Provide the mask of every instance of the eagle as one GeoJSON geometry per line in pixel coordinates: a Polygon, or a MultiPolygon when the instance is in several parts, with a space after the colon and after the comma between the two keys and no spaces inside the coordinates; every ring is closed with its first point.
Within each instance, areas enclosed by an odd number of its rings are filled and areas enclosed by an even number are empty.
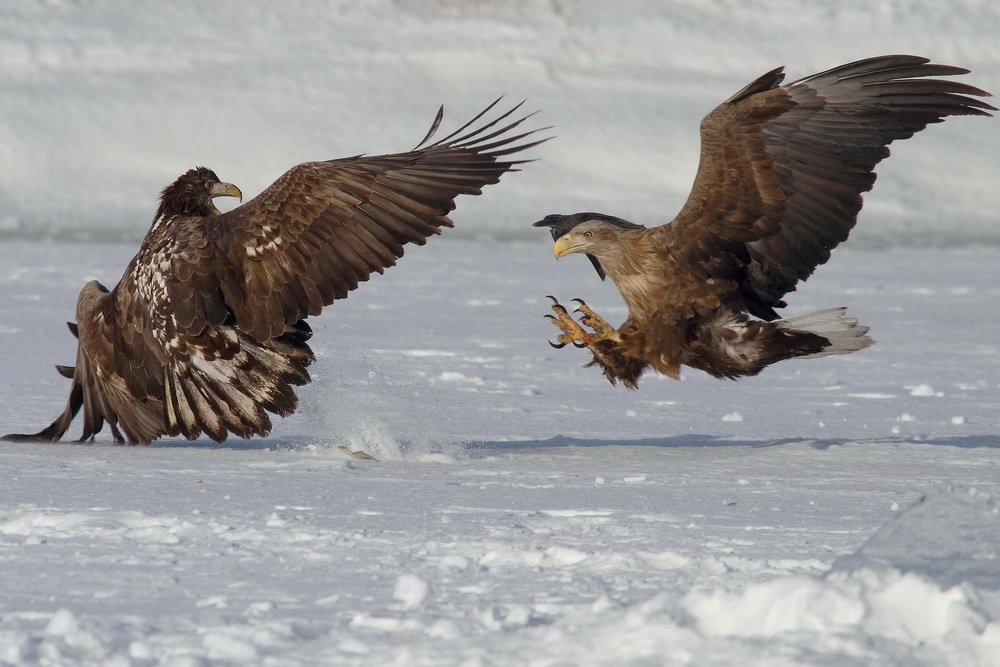
{"type": "Polygon", "coordinates": [[[67,407],[49,426],[36,434],[9,434],[5,441],[58,441],[82,407],[84,427],[80,441],[93,440],[107,422],[114,442],[147,445],[161,436],[182,436],[191,441],[203,434],[220,443],[230,434],[243,438],[268,435],[272,426],[269,413],[285,417],[297,409],[295,387],[309,383],[308,366],[314,361],[307,318],[349,294],[372,275],[394,265],[408,243],[419,244],[454,223],[447,217],[458,195],[476,195],[527,160],[512,160],[507,157],[543,142],[536,134],[546,128],[525,131],[520,127],[532,114],[518,115],[521,105],[490,115],[499,99],[454,132],[431,143],[444,115],[441,107],[424,139],[411,152],[307,162],[294,166],[258,195],[224,214],[212,203],[216,197],[243,197],[240,190],[203,166],[189,170],[162,191],[152,225],[117,285],[110,290],[93,280],[79,293],[75,322],[68,325],[78,341],[75,367],[56,366],[72,382],[67,407]]]}
{"type": "Polygon", "coordinates": [[[634,389],[647,368],[679,380],[681,366],[696,368],[722,380],[753,376],[780,360],[852,353],[873,344],[865,328],[838,307],[784,318],[776,310],[787,306],[783,298],[830,258],[831,250],[847,239],[862,206],[862,193],[873,188],[876,164],[890,154],[887,146],[951,115],[987,115],[996,108],[976,98],[990,95],[983,90],[949,79],[927,78],[965,74],[968,70],[909,55],[887,55],[853,62],[783,85],[783,67],[766,72],[713,110],[702,120],[700,161],[690,195],[677,216],[667,224],[648,228],[611,215],[590,212],[548,216],[533,225],[551,229],[556,258],[577,252],[588,256],[602,279],[609,276],[629,309],[627,319],[616,329],[578,298],[579,321],[553,296],[551,321],[561,330],[555,348],[571,343],[591,350],[595,364],[610,381],[634,389]]]}

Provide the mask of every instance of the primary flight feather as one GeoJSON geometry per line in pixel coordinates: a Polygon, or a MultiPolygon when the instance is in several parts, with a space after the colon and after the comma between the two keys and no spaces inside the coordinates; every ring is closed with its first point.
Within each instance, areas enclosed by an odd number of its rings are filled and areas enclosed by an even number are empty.
{"type": "Polygon", "coordinates": [[[574,252],[588,255],[601,276],[612,279],[628,307],[628,318],[616,329],[581,302],[582,319],[578,323],[555,298],[553,322],[562,330],[557,347],[570,343],[591,349],[593,360],[611,382],[633,388],[648,368],[677,379],[684,364],[723,379],[752,376],[779,360],[851,353],[872,344],[866,329],[837,308],[781,319],[776,309],[786,306],[782,298],[829,258],[831,250],[847,238],[862,207],[862,194],[873,187],[876,164],[889,155],[888,143],[906,138],[949,115],[987,115],[996,108],[976,98],[989,94],[967,84],[932,77],[966,74],[966,69],[934,64],[919,56],[889,55],[850,63],[782,86],[782,67],[764,74],[708,114],[701,123],[701,157],[689,199],[672,222],[651,229],[602,213],[551,215],[533,225],[551,228],[557,258],[574,252]]]}

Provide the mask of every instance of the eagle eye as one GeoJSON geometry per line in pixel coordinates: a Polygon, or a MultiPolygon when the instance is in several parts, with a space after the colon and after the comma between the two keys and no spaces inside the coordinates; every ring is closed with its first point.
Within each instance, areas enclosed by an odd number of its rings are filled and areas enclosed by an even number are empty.
{"type": "Polygon", "coordinates": [[[589,231],[587,231],[583,233],[584,238],[588,239],[592,238],[593,234],[593,232],[589,231]]]}

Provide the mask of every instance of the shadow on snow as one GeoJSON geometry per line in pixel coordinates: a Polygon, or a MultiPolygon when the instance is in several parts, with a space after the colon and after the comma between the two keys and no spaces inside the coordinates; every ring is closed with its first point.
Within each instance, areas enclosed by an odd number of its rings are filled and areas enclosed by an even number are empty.
{"type": "MultiPolygon", "coordinates": [[[[797,437],[763,440],[750,440],[704,434],[686,434],[653,438],[624,439],[614,438],[582,438],[559,435],[550,438],[537,440],[484,440],[452,441],[441,445],[461,445],[471,453],[480,453],[572,447],[651,447],[670,448],[693,447],[740,447],[757,448],[799,444],[821,449],[853,443],[876,445],[891,444],[935,445],[965,448],[1000,448],[1000,435],[978,435],[932,438],[873,438],[867,439],[845,438],[819,438],[797,437]]],[[[194,441],[172,438],[158,440],[150,446],[156,448],[178,448],[256,451],[278,450],[285,451],[327,450],[337,445],[336,439],[326,436],[294,435],[274,438],[232,439],[220,444],[204,438],[194,441]]],[[[90,446],[117,446],[108,441],[99,440],[93,443],[66,441],[55,443],[29,443],[33,446],[81,445],[90,446]]],[[[400,451],[405,453],[419,448],[412,443],[401,439],[398,443],[400,451]]],[[[418,449],[428,449],[426,443],[418,449]]]]}
{"type": "MultiPolygon", "coordinates": [[[[631,439],[603,438],[588,439],[560,435],[540,440],[498,441],[485,440],[461,441],[447,444],[461,444],[472,453],[483,453],[494,451],[536,450],[548,448],[577,447],[747,447],[754,448],[801,444],[820,449],[854,443],[877,445],[892,444],[936,445],[966,448],[1000,448],[1000,435],[976,435],[935,438],[878,438],[868,439],[834,438],[827,439],[799,437],[764,440],[750,440],[704,434],[686,434],[663,437],[631,439]]],[[[298,435],[269,439],[233,440],[217,443],[204,439],[192,442],[178,439],[161,440],[154,443],[154,447],[181,447],[218,449],[303,451],[310,447],[329,448],[332,443],[329,437],[298,435]]],[[[399,442],[399,449],[404,453],[414,449],[413,444],[404,440],[399,442]]]]}

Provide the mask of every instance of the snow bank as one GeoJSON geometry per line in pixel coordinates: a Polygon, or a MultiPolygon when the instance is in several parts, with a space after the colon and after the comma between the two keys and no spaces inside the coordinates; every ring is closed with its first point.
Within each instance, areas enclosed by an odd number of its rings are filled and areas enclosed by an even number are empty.
{"type": "Polygon", "coordinates": [[[1000,659],[1000,621],[990,617],[982,608],[976,591],[970,587],[959,586],[943,589],[934,582],[914,574],[888,569],[883,571],[860,570],[849,573],[835,572],[825,578],[795,577],[754,585],[735,593],[716,590],[708,593],[693,593],[684,600],[684,608],[692,617],[698,630],[707,637],[772,639],[797,636],[796,643],[805,635],[822,646],[838,638],[845,654],[864,651],[864,647],[896,644],[901,655],[920,663],[963,665],[987,665],[994,658],[1000,659]]]}
{"type": "MultiPolygon", "coordinates": [[[[609,664],[660,658],[664,664],[732,664],[738,662],[777,664],[817,664],[1000,665],[1000,536],[996,498],[972,489],[933,492],[896,516],[856,553],[841,559],[831,571],[821,576],[798,575],[769,580],[736,590],[700,587],[680,597],[664,593],[640,604],[619,608],[604,597],[589,609],[567,616],[540,633],[538,639],[561,646],[561,660],[609,664]],[[773,648],[776,643],[782,647],[779,655],[773,648]],[[956,571],[948,567],[958,561],[956,571]]],[[[535,664],[558,664],[556,659],[535,664]]]]}
{"type": "MultiPolygon", "coordinates": [[[[996,498],[971,490],[943,490],[901,512],[860,549],[823,575],[791,574],[730,590],[703,582],[688,591],[655,591],[640,602],[621,605],[610,591],[585,604],[568,605],[550,593],[533,602],[480,601],[462,622],[446,613],[453,576],[469,572],[470,560],[455,554],[440,559],[434,587],[423,574],[405,573],[396,576],[387,608],[350,613],[342,624],[279,621],[275,602],[263,601],[233,609],[227,596],[209,596],[195,602],[198,608],[224,610],[215,624],[197,629],[201,641],[193,646],[179,628],[161,629],[137,616],[81,614],[62,607],[52,612],[6,612],[0,616],[0,659],[8,663],[41,662],[190,664],[201,660],[239,662],[258,661],[279,651],[287,656],[323,656],[347,664],[455,664],[500,656],[519,664],[626,664],[654,660],[661,664],[815,664],[1000,665],[1000,575],[997,567],[996,498]],[[956,547],[956,557],[979,561],[978,582],[943,583],[932,578],[936,567],[918,573],[912,564],[942,557],[941,544],[969,544],[971,523],[980,527],[975,548],[956,547]]],[[[604,576],[610,585],[618,574],[652,568],[691,567],[692,561],[674,554],[611,553],[554,546],[542,551],[519,551],[497,546],[479,557],[479,586],[486,590],[497,572],[508,580],[604,576]]],[[[72,539],[83,531],[103,531],[100,540],[135,539],[132,531],[145,522],[134,513],[89,518],[52,512],[12,512],[0,526],[0,535],[31,535],[54,540],[72,539]]],[[[563,532],[578,518],[592,520],[608,513],[547,512],[547,530],[563,532]]],[[[279,526],[269,523],[266,538],[243,530],[226,536],[232,543],[273,544],[279,526]]],[[[696,565],[705,572],[723,573],[728,566],[708,560],[696,565]]],[[[197,544],[199,529],[188,523],[183,539],[197,544]]],[[[340,595],[318,601],[322,605],[337,605],[340,595]]]]}
{"type": "Polygon", "coordinates": [[[708,637],[773,638],[782,635],[806,637],[818,647],[841,642],[841,651],[863,655],[867,647],[895,645],[903,662],[957,665],[1000,665],[1000,517],[998,499],[973,489],[940,491],[925,497],[890,521],[855,554],[841,558],[830,573],[821,577],[790,577],[753,585],[741,591],[695,591],[685,597],[683,605],[699,632],[708,637]]]}
{"type": "Polygon", "coordinates": [[[845,570],[888,566],[906,572],[913,572],[949,587],[968,582],[983,588],[1000,591],[1000,500],[988,493],[972,488],[961,488],[928,494],[875,533],[856,553],[839,559],[835,567],[845,570]]]}
{"type": "MultiPolygon", "coordinates": [[[[456,214],[460,234],[538,238],[528,224],[548,213],[601,209],[650,225],[668,220],[683,204],[697,164],[699,118],[754,77],[781,64],[792,79],[859,58],[886,53],[914,53],[972,69],[968,82],[1000,92],[1000,4],[972,0],[872,3],[865,0],[762,0],[750,3],[705,0],[663,3],[649,0],[562,2],[515,0],[488,3],[445,0],[411,3],[388,0],[300,2],[178,0],[165,7],[156,2],[5,2],[0,9],[0,155],[6,168],[0,188],[0,232],[3,236],[139,240],[147,228],[159,191],[189,167],[205,164],[252,196],[289,167],[305,160],[404,150],[421,138],[439,104],[447,105],[444,130],[466,120],[500,94],[542,111],[537,122],[556,126],[557,139],[531,152],[539,159],[477,199],[464,198],[456,214]]],[[[1000,132],[997,121],[957,118],[894,147],[855,233],[863,243],[962,243],[1000,240],[994,218],[1000,132]]]]}

